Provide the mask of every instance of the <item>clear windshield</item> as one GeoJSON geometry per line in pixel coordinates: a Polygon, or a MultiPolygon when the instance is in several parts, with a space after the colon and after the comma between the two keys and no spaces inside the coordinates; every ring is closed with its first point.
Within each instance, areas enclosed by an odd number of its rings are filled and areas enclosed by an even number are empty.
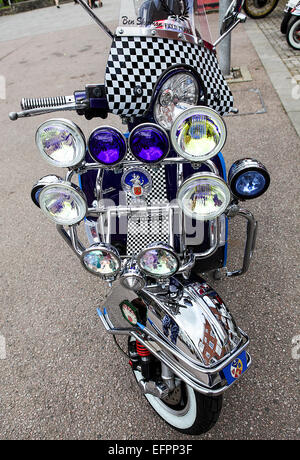
{"type": "Polygon", "coordinates": [[[201,39],[209,43],[212,42],[204,5],[202,0],[121,0],[120,16],[119,27],[125,29],[129,28],[134,28],[135,34],[145,35],[149,30],[154,30],[158,33],[160,32],[177,34],[182,33],[197,40],[201,39]]]}

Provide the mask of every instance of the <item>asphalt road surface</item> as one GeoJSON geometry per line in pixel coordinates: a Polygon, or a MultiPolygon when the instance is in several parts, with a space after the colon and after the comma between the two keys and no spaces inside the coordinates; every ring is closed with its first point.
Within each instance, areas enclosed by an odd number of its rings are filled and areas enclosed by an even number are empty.
{"type": "MultiPolygon", "coordinates": [[[[37,152],[34,139],[36,129],[48,116],[10,122],[7,113],[18,109],[20,98],[71,94],[88,83],[102,82],[110,41],[78,6],[67,4],[58,9],[49,8],[0,19],[0,76],[6,83],[6,99],[0,97],[1,205],[0,233],[1,237],[1,289],[0,334],[6,345],[0,356],[0,439],[17,439],[185,440],[192,439],[299,439],[299,354],[294,343],[300,333],[297,270],[299,262],[299,140],[242,26],[234,33],[232,62],[236,66],[247,65],[252,81],[232,84],[232,90],[248,115],[227,118],[228,140],[223,152],[228,166],[238,158],[252,156],[264,162],[270,171],[272,183],[266,195],[248,205],[259,221],[258,248],[247,276],[215,283],[216,289],[224,299],[239,325],[251,338],[250,350],[254,364],[245,377],[225,394],[223,409],[219,422],[209,433],[197,438],[182,435],[170,428],[153,413],[135,385],[126,359],[114,348],[112,338],[105,335],[95,310],[105,298],[106,286],[83,270],[77,259],[58,235],[55,228],[32,203],[30,198],[31,186],[42,176],[57,171],[47,165],[37,152]],[[262,101],[251,99],[252,89],[260,89],[266,112],[254,115],[262,101]]],[[[235,264],[237,256],[243,249],[243,226],[233,222],[230,261],[235,264]]],[[[89,122],[75,114],[64,116],[77,122],[87,135],[103,121],[93,120],[89,122]]],[[[106,3],[99,13],[110,21],[116,13],[116,2],[106,3]]],[[[111,116],[105,123],[124,129],[117,117],[111,116]]],[[[213,13],[209,19],[216,34],[217,15],[213,13]]]]}

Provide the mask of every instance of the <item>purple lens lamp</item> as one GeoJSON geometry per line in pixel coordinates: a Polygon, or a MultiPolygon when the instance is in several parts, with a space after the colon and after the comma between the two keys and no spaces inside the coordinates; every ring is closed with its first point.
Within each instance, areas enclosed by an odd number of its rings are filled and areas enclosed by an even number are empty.
{"type": "Polygon", "coordinates": [[[127,147],[126,140],[123,134],[119,131],[112,127],[104,126],[95,129],[91,134],[88,141],[88,149],[90,154],[94,161],[101,164],[105,166],[112,166],[116,165],[121,162],[124,158],[127,152],[127,147]]]}
{"type": "Polygon", "coordinates": [[[134,128],[129,137],[129,147],[134,157],[141,162],[151,164],[155,164],[163,160],[168,154],[170,150],[170,141],[167,132],[159,126],[151,123],[145,123],[134,128]]]}

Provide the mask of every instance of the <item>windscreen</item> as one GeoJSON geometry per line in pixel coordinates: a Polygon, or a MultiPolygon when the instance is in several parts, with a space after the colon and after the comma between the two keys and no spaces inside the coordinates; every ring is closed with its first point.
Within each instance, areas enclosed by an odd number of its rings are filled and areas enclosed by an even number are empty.
{"type": "Polygon", "coordinates": [[[164,33],[171,33],[174,39],[176,35],[182,33],[198,41],[201,39],[206,42],[211,43],[211,36],[203,2],[203,0],[121,0],[120,16],[119,27],[124,29],[124,34],[128,33],[128,28],[132,28],[131,33],[143,35],[148,35],[149,31],[154,31],[159,35],[160,32],[164,33]]]}

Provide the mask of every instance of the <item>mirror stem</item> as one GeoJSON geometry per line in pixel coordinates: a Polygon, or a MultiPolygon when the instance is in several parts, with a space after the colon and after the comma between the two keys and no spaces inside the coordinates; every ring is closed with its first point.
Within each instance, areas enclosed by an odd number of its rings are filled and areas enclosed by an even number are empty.
{"type": "Polygon", "coordinates": [[[246,15],[240,13],[237,17],[237,22],[234,23],[223,35],[219,37],[213,45],[214,49],[222,42],[224,38],[226,38],[228,34],[229,34],[236,28],[238,24],[243,23],[245,22],[247,18],[246,15]]]}
{"type": "Polygon", "coordinates": [[[110,29],[103,23],[88,5],[84,0],[78,0],[78,2],[87,12],[93,19],[102,30],[113,40],[114,36],[110,29]]]}

